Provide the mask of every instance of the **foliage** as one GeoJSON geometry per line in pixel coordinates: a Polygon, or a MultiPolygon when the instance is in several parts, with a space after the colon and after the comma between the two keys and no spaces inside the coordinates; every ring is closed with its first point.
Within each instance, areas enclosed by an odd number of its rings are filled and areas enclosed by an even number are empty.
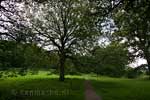
{"type": "Polygon", "coordinates": [[[116,13],[114,13],[114,17],[115,23],[117,26],[118,30],[115,34],[115,39],[116,39],[124,43],[128,47],[130,48],[131,60],[133,59],[134,60],[138,57],[140,57],[146,59],[148,64],[149,69],[150,71],[150,59],[149,57],[150,53],[149,48],[150,50],[150,33],[149,35],[150,29],[150,16],[149,12],[150,6],[150,1],[148,0],[135,0],[131,1],[129,0],[125,0],[124,3],[116,13]]]}
{"type": "Polygon", "coordinates": [[[124,73],[125,68],[128,63],[128,58],[127,51],[126,47],[125,49],[124,46],[119,44],[115,42],[113,43],[112,43],[106,47],[104,48],[97,48],[94,52],[94,54],[93,54],[95,58],[94,60],[98,62],[96,62],[97,67],[96,65],[97,68],[96,69],[97,73],[104,75],[112,76],[117,77],[119,77],[123,75],[124,73]]]}
{"type": "Polygon", "coordinates": [[[142,76],[143,72],[135,68],[132,68],[130,67],[126,69],[126,75],[125,73],[126,77],[131,78],[138,78],[141,74],[142,76]]]}
{"type": "MultiPolygon", "coordinates": [[[[6,70],[12,68],[20,68],[19,73],[26,76],[28,68],[35,71],[39,68],[42,68],[55,70],[56,73],[60,72],[60,80],[64,82],[65,69],[67,74],[77,74],[79,70],[79,72],[89,73],[89,72],[116,77],[119,77],[123,75],[125,70],[126,65],[129,63],[128,59],[132,61],[139,57],[144,58],[147,60],[149,71],[150,69],[150,28],[150,16],[149,11],[150,5],[149,0],[83,0],[32,0],[36,2],[33,2],[30,0],[19,1],[15,0],[0,0],[0,12],[2,17],[0,19],[0,70],[6,70]],[[105,38],[109,38],[113,39],[109,45],[105,47],[97,46],[100,38],[100,40],[105,38]],[[127,49],[129,50],[129,54],[127,54],[127,49]],[[110,36],[106,36],[108,32],[110,36]],[[48,49],[44,50],[43,48],[48,49]],[[70,57],[72,60],[71,62],[70,57]]],[[[132,77],[131,73],[135,75],[134,71],[130,70],[129,71],[127,76],[132,77]]]]}
{"type": "Polygon", "coordinates": [[[51,60],[50,56],[48,55],[46,51],[33,44],[17,44],[16,42],[12,41],[0,41],[0,63],[1,67],[0,65],[1,70],[6,70],[12,68],[18,68],[22,69],[20,71],[21,73],[28,69],[28,68],[32,69],[43,68],[48,68],[52,67],[50,66],[52,61],[51,60]]]}
{"type": "Polygon", "coordinates": [[[81,0],[83,1],[77,0],[52,0],[42,3],[34,3],[35,7],[30,7],[32,12],[37,10],[35,17],[35,15],[31,13],[30,22],[32,26],[32,32],[38,35],[37,36],[37,37],[42,45],[45,46],[53,47],[53,50],[57,51],[57,52],[59,59],[60,80],[64,82],[64,68],[66,60],[69,57],[77,52],[81,52],[85,50],[85,48],[90,48],[89,46],[97,41],[97,36],[99,35],[95,26],[96,17],[92,16],[89,17],[88,15],[91,11],[90,5],[88,1],[86,0],[81,0]]]}
{"type": "Polygon", "coordinates": [[[115,77],[120,77],[124,75],[125,70],[126,66],[128,63],[128,52],[126,48],[122,45],[116,42],[114,42],[105,47],[96,47],[92,50],[90,55],[86,55],[80,56],[81,55],[76,55],[76,59],[78,60],[74,61],[75,68],[80,72],[87,73],[93,72],[98,74],[103,75],[115,77]]]}

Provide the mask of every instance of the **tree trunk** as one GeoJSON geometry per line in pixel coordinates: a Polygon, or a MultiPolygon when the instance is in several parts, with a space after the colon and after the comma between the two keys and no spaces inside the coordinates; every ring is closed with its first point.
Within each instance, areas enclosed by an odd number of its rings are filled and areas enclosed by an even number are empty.
{"type": "Polygon", "coordinates": [[[64,72],[65,62],[65,58],[64,54],[61,54],[59,59],[59,63],[60,63],[59,67],[60,73],[59,71],[60,74],[59,79],[60,81],[64,81],[65,79],[64,75],[65,71],[64,72]]]}
{"type": "Polygon", "coordinates": [[[149,80],[150,78],[150,59],[145,59],[147,60],[148,70],[149,80]]]}
{"type": "Polygon", "coordinates": [[[147,62],[148,68],[148,72],[149,78],[150,80],[150,56],[148,52],[148,50],[145,54],[145,57],[147,62]]]}

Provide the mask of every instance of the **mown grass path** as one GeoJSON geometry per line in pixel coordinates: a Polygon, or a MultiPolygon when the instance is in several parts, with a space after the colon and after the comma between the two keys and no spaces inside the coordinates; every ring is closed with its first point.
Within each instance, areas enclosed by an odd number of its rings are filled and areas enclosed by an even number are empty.
{"type": "Polygon", "coordinates": [[[85,100],[101,100],[101,99],[96,93],[93,88],[91,84],[91,82],[86,80],[85,83],[85,100]]]}

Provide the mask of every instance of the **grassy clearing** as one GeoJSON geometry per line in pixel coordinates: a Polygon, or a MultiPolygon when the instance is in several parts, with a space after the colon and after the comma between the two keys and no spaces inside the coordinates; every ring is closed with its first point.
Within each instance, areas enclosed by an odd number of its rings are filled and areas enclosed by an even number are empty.
{"type": "Polygon", "coordinates": [[[57,78],[59,77],[57,75],[53,75],[47,76],[43,74],[44,75],[29,75],[22,77],[13,78],[1,79],[0,82],[0,100],[84,100],[84,91],[83,80],[79,79],[72,79],[68,78],[64,81],[66,82],[59,82],[57,78]]]}
{"type": "Polygon", "coordinates": [[[21,76],[17,77],[0,79],[0,100],[84,100],[84,79],[91,80],[94,88],[98,95],[102,96],[102,100],[149,100],[150,96],[150,91],[149,93],[150,87],[150,81],[148,80],[142,80],[136,79],[136,80],[113,78],[103,77],[92,74],[78,76],[76,75],[66,75],[66,79],[65,82],[59,82],[58,79],[58,75],[47,75],[47,73],[41,71],[38,75],[33,75],[21,76]],[[41,93],[44,91],[44,94],[41,93]]]}
{"type": "Polygon", "coordinates": [[[150,96],[150,81],[148,80],[140,80],[136,79],[138,80],[122,79],[108,78],[104,77],[106,78],[99,78],[98,80],[94,80],[92,81],[92,85],[93,85],[97,93],[97,94],[101,96],[103,100],[149,100],[150,96]]]}

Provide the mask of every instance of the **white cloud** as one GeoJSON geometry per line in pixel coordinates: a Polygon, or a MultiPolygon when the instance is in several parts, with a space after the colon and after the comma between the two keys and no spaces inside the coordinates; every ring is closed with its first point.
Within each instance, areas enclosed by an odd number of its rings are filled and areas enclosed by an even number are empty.
{"type": "Polygon", "coordinates": [[[137,58],[136,61],[130,64],[129,65],[129,66],[134,68],[143,64],[147,64],[147,61],[146,60],[141,58],[137,58]]]}

